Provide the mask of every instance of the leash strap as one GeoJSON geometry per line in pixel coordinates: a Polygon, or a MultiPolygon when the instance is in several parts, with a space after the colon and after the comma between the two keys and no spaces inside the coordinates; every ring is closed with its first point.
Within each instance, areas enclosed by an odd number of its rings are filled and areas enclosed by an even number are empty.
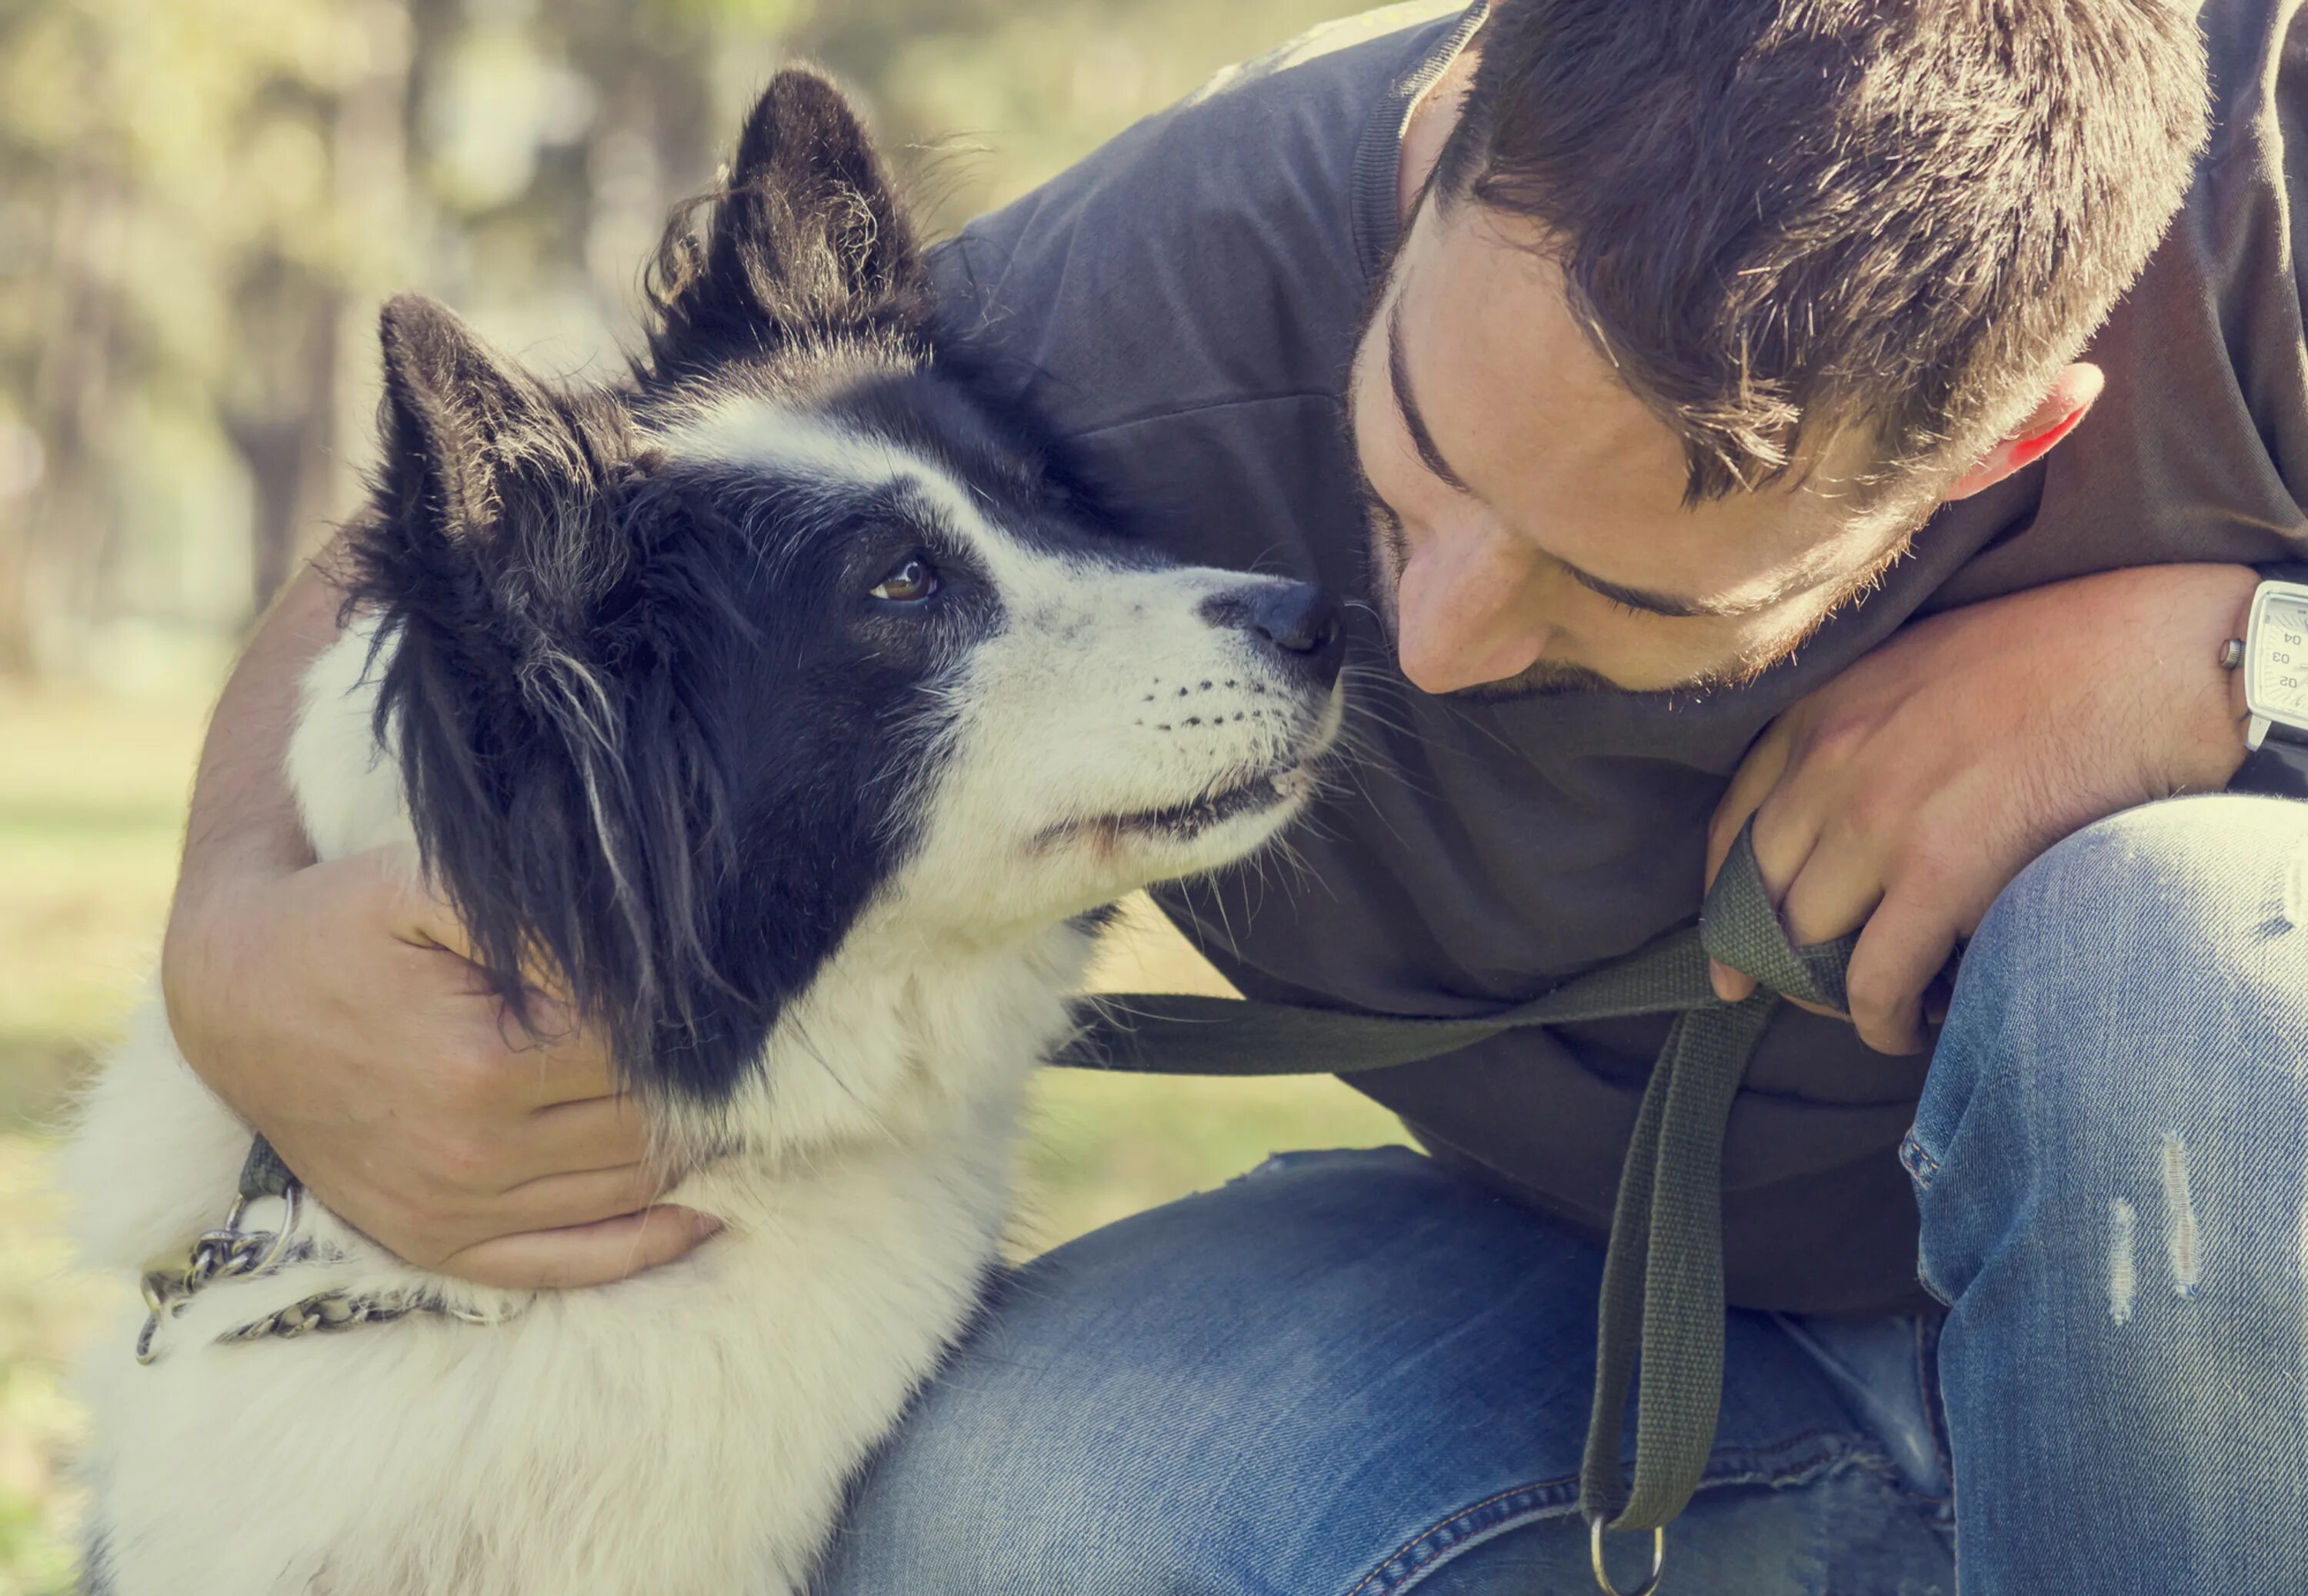
{"type": "Polygon", "coordinates": [[[1597,1383],[1581,1479],[1581,1509],[1592,1524],[1614,1531],[1661,1528],[1682,1510],[1699,1482],[1718,1419],[1724,1349],[1719,1163],[1729,1109],[1760,1037],[1784,997],[1844,1009],[1846,968],[1856,935],[1798,948],[1788,940],[1754,855],[1750,823],[1721,865],[1697,922],[1513,1008],[1471,1018],[1419,1018],[1178,994],[1107,996],[1083,1001],[1083,1030],[1055,1061],[1067,1066],[1144,1073],[1227,1076],[1350,1073],[1422,1061],[1522,1028],[1665,1013],[1677,1016],[1645,1088],[1618,1190],[1599,1301],[1597,1383]],[[1756,978],[1758,991],[1735,1005],[1715,997],[1708,975],[1710,957],[1756,978]],[[1621,1472],[1622,1414],[1640,1370],[1632,1484],[1621,1472]]]}
{"type": "Polygon", "coordinates": [[[237,1191],[244,1202],[268,1197],[284,1197],[295,1180],[294,1176],[262,1134],[254,1137],[238,1179],[237,1191]]]}

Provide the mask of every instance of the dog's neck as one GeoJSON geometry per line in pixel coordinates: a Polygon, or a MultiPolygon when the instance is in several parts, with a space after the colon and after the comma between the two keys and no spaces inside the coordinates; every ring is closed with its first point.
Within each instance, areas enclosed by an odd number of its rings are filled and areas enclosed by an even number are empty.
{"type": "Polygon", "coordinates": [[[771,1031],[762,1062],[725,1111],[710,1114],[671,1105],[651,1118],[669,1167],[693,1167],[708,1156],[735,1157],[779,1174],[808,1170],[834,1156],[894,1147],[923,1150],[988,1111],[1008,1118],[1025,1077],[1070,1032],[1067,999],[1080,986],[1093,944],[1089,933],[1065,924],[1000,944],[928,940],[903,925],[902,905],[873,911],[771,1031]]]}

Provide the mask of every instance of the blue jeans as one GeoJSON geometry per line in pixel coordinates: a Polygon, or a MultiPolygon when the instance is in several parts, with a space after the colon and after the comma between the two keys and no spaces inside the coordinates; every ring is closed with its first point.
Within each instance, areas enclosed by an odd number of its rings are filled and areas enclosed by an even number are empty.
{"type": "MultiPolygon", "coordinates": [[[[2308,1592],[2308,805],[2226,796],[2169,801],[2114,818],[2051,849],[2006,890],[1970,946],[1904,1157],[1921,1205],[1921,1278],[1949,1311],[1926,1317],[1844,1322],[1729,1311],[1722,1419],[1704,1486],[1669,1532],[1665,1596],[1917,1596],[1954,1592],[1959,1549],[1965,1596],[2308,1592]]],[[[1543,1596],[1593,1591],[1575,1485],[1590,1394],[1599,1249],[1400,1149],[1282,1155],[1231,1185],[1115,1223],[1023,1266],[864,1479],[820,1586],[824,1596],[1543,1596]]],[[[1614,1573],[1631,1587],[1649,1564],[1644,1537],[1613,1546],[1614,1573]]]]}

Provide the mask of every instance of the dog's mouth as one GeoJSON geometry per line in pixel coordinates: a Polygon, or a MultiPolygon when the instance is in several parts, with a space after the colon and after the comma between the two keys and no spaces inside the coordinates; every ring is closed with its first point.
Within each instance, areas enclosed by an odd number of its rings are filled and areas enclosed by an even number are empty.
{"type": "MultiPolygon", "coordinates": [[[[1148,848],[1157,859],[1176,850],[1190,849],[1234,823],[1271,815],[1277,828],[1314,795],[1337,745],[1343,716],[1343,699],[1335,688],[1315,724],[1304,729],[1295,746],[1248,776],[1232,779],[1178,803],[1063,821],[1039,831],[1032,845],[1033,852],[1084,842],[1097,854],[1129,855],[1148,848]]],[[[1255,845],[1255,837],[1240,837],[1243,852],[1255,845]]]]}
{"type": "Polygon", "coordinates": [[[1205,794],[1187,803],[1110,817],[1103,822],[1117,833],[1185,842],[1225,822],[1276,808],[1311,793],[1315,778],[1313,760],[1266,771],[1244,782],[1205,794]]]}
{"type": "Polygon", "coordinates": [[[1104,849],[1125,843],[1189,844],[1227,823],[1296,803],[1310,794],[1319,782],[1320,753],[1295,762],[1279,765],[1237,783],[1212,790],[1185,802],[1160,808],[1112,814],[1061,824],[1042,834],[1040,844],[1045,846],[1072,839],[1086,839],[1104,849]]]}

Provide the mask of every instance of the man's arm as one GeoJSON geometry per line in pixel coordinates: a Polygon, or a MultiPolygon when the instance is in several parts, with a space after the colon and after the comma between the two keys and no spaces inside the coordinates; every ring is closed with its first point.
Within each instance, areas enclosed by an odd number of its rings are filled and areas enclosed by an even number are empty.
{"type": "Polygon", "coordinates": [[[301,1180],[337,1214],[407,1259],[452,1274],[506,1286],[578,1285],[618,1278],[686,1252],[709,1229],[694,1214],[653,1203],[666,1182],[644,1164],[644,1131],[600,1053],[573,1025],[551,1025],[544,1042],[509,1030],[467,963],[454,913],[424,889],[415,860],[400,849],[315,863],[285,777],[284,760],[304,671],[336,636],[340,592],[318,562],[297,576],[266,618],[222,693],[202,750],[161,967],[171,1029],[188,1063],[214,1091],[266,1136],[301,1180]]]}
{"type": "Polygon", "coordinates": [[[297,708],[297,690],[305,670],[337,635],[338,591],[314,562],[297,572],[264,618],[219,699],[202,750],[176,899],[180,906],[235,862],[278,875],[314,862],[285,779],[284,762],[297,708]]]}
{"type": "MultiPolygon", "coordinates": [[[[1754,816],[1756,857],[1793,939],[1807,944],[1861,930],[1847,974],[1850,1012],[1864,1042],[1884,1052],[1916,1052],[1927,1045],[1927,989],[1959,942],[1975,931],[1994,898],[2037,855],[2075,830],[2128,808],[2176,793],[2220,791],[2245,755],[2235,675],[2218,664],[2222,641],[2238,634],[2258,574],[2242,565],[2188,564],[2119,570],[2063,581],[1952,611],[1911,624],[1780,716],[1749,751],[1718,810],[1709,836],[1708,882],[1749,815],[1754,816]]],[[[1717,992],[1734,1000],[1753,990],[1750,978],[1718,967],[1717,992]]]]}

